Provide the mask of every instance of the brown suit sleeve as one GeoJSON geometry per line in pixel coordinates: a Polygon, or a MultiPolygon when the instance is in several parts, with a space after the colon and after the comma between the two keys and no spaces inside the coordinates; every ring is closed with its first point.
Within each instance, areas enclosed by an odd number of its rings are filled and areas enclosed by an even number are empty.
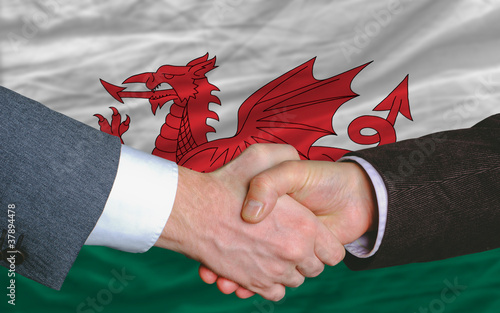
{"type": "Polygon", "coordinates": [[[348,254],[344,262],[350,268],[356,270],[386,267],[410,263],[431,261],[484,251],[500,247],[500,113],[484,120],[471,128],[438,133],[419,138],[359,151],[349,154],[361,157],[371,163],[382,176],[388,191],[388,203],[387,224],[381,246],[375,255],[369,258],[361,259],[348,254]]]}

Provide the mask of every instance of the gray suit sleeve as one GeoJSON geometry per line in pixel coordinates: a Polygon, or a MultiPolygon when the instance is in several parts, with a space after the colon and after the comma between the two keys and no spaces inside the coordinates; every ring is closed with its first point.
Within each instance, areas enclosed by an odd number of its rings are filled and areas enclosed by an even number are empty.
{"type": "MultiPolygon", "coordinates": [[[[118,138],[101,132],[95,129],[49,109],[37,102],[24,97],[0,86],[0,229],[7,229],[9,223],[15,226],[15,238],[23,235],[22,248],[27,256],[22,264],[16,266],[17,273],[55,289],[60,289],[67,274],[85,241],[102,213],[116,175],[121,146],[118,138]],[[15,219],[9,222],[8,208],[15,206],[15,219]]],[[[1,264],[6,267],[11,265],[2,259],[1,264]]],[[[6,242],[1,249],[7,249],[6,242]]]]}

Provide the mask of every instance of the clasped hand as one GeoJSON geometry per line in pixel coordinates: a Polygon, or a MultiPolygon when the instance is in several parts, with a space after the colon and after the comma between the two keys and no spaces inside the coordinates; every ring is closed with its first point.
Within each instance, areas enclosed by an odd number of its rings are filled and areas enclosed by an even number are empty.
{"type": "Polygon", "coordinates": [[[357,239],[372,227],[375,218],[374,197],[371,185],[364,172],[358,165],[346,162],[340,163],[316,161],[299,161],[299,156],[293,147],[286,145],[259,145],[251,145],[240,156],[217,171],[205,174],[179,167],[179,183],[172,213],[156,245],[182,253],[200,262],[200,277],[207,283],[216,283],[223,293],[234,293],[242,299],[257,293],[269,300],[277,301],[285,296],[285,286],[297,287],[304,282],[305,277],[315,277],[323,271],[324,264],[332,266],[342,261],[345,255],[344,245],[357,239]]]}

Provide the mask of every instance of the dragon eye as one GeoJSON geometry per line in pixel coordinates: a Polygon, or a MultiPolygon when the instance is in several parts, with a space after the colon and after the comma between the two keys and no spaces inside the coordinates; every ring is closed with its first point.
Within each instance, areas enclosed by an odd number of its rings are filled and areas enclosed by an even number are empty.
{"type": "Polygon", "coordinates": [[[167,79],[172,79],[174,76],[175,75],[169,74],[164,74],[164,77],[167,79]]]}

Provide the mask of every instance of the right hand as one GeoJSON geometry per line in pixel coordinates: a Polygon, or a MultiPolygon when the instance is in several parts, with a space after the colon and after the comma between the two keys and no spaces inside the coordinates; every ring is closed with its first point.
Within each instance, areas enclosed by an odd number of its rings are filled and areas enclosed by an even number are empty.
{"type": "Polygon", "coordinates": [[[180,252],[198,261],[215,273],[237,283],[243,288],[261,294],[264,298],[276,301],[285,295],[285,286],[296,287],[303,283],[305,276],[317,276],[323,269],[325,264],[334,265],[341,261],[345,253],[343,247],[330,231],[308,209],[286,196],[279,199],[273,212],[263,222],[256,224],[245,223],[241,218],[241,209],[251,179],[260,172],[279,163],[285,159],[298,159],[297,153],[291,146],[275,145],[253,145],[247,149],[236,159],[219,170],[208,174],[199,173],[179,167],[179,184],[173,210],[157,245],[172,250],[180,252]]]}
{"type": "Polygon", "coordinates": [[[375,192],[370,179],[361,166],[353,162],[305,161],[286,161],[261,173],[252,179],[245,203],[262,203],[262,208],[259,214],[254,214],[256,210],[251,210],[247,204],[242,211],[242,218],[249,223],[259,223],[272,211],[277,200],[284,195],[288,195],[312,211],[332,231],[342,244],[347,244],[353,242],[367,232],[375,228],[378,217],[375,192]]]}

